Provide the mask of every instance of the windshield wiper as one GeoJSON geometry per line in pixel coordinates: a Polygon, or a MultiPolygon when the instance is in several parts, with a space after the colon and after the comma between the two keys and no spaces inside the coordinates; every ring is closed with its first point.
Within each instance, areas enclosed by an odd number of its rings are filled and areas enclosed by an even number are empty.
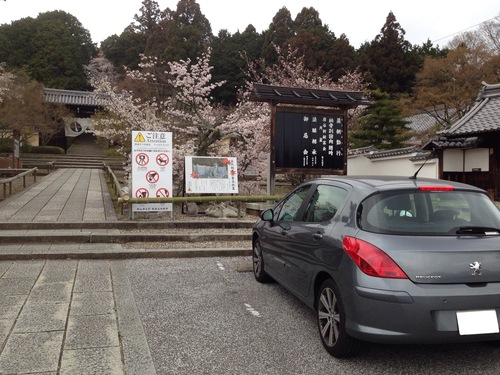
{"type": "Polygon", "coordinates": [[[472,235],[500,235],[500,229],[496,228],[489,227],[475,226],[463,226],[458,228],[458,229],[455,234],[472,235]]]}

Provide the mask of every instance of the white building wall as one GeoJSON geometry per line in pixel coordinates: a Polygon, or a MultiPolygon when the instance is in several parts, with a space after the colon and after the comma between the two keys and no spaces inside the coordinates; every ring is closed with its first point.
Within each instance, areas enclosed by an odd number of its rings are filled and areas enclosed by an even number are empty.
{"type": "Polygon", "coordinates": [[[476,149],[469,149],[465,150],[465,171],[467,172],[475,170],[485,172],[489,172],[489,156],[490,150],[487,148],[478,148],[476,149]]]}
{"type": "Polygon", "coordinates": [[[474,170],[479,170],[483,172],[489,172],[489,160],[490,148],[477,148],[475,149],[448,149],[443,151],[443,172],[470,172],[474,170]]]}
{"type": "Polygon", "coordinates": [[[447,149],[443,151],[443,171],[450,172],[464,172],[464,163],[463,159],[464,157],[463,150],[459,149],[447,149]]]}
{"type": "MultiPolygon", "coordinates": [[[[347,166],[347,175],[379,175],[412,176],[421,166],[426,160],[410,161],[410,158],[415,157],[416,153],[382,158],[370,159],[364,155],[350,156],[348,157],[347,166]]],[[[431,159],[427,161],[418,174],[419,177],[438,178],[439,174],[438,159],[431,159]]]]}

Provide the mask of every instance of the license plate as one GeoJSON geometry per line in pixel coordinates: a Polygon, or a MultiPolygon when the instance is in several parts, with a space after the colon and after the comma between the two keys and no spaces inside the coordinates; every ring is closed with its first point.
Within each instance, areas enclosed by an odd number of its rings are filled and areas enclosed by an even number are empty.
{"type": "Polygon", "coordinates": [[[478,311],[457,311],[457,317],[459,332],[460,335],[467,335],[484,334],[499,333],[499,325],[496,310],[482,310],[478,311]]]}

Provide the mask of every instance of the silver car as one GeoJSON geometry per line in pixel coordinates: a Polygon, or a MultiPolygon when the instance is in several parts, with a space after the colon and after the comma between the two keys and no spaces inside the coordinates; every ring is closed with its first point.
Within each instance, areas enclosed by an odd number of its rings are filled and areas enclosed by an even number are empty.
{"type": "Polygon", "coordinates": [[[316,311],[318,329],[323,345],[330,354],[337,357],[349,357],[358,353],[362,342],[387,343],[454,343],[478,341],[500,341],[499,325],[500,307],[500,212],[484,190],[468,185],[433,179],[397,177],[354,177],[340,176],[312,180],[299,186],[273,208],[263,212],[253,230],[253,269],[256,280],[260,282],[275,280],[316,311]]]}

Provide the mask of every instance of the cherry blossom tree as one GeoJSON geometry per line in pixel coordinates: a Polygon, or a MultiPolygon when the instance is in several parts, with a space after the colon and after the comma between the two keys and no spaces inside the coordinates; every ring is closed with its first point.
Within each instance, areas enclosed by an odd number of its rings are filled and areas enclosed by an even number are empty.
{"type": "Polygon", "coordinates": [[[5,70],[5,63],[0,63],[0,105],[3,101],[3,99],[7,94],[11,87],[10,87],[15,77],[13,74],[5,70]]]}
{"type": "Polygon", "coordinates": [[[177,161],[174,165],[174,175],[182,176],[184,155],[208,155],[215,152],[211,148],[221,135],[218,128],[224,121],[227,111],[212,102],[210,94],[213,89],[220,86],[223,82],[211,83],[210,49],[194,63],[189,60],[165,63],[155,57],[141,56],[141,62],[137,70],[127,70],[127,77],[138,83],[139,91],[119,90],[102,72],[106,71],[107,62],[103,60],[89,65],[88,69],[90,80],[95,88],[95,94],[103,103],[106,113],[95,118],[98,123],[96,134],[119,144],[124,155],[130,156],[131,136],[132,130],[156,131],[166,131],[174,133],[174,154],[177,161]]]}
{"type": "MultiPolygon", "coordinates": [[[[174,176],[182,176],[184,155],[211,156],[238,156],[239,176],[248,171],[261,174],[265,171],[269,153],[270,109],[267,104],[249,101],[253,83],[270,83],[275,85],[342,90],[363,90],[366,86],[359,72],[348,73],[337,82],[332,82],[328,74],[319,69],[313,70],[306,69],[304,57],[298,55],[297,49],[282,50],[276,47],[278,58],[276,65],[266,67],[264,60],[247,61],[248,67],[246,86],[240,89],[238,104],[233,108],[225,108],[215,103],[211,95],[212,90],[221,86],[224,82],[212,82],[210,59],[210,49],[193,63],[190,59],[165,63],[154,57],[142,56],[138,70],[127,70],[127,77],[136,83],[135,90],[119,90],[107,77],[105,61],[96,62],[88,68],[91,80],[106,109],[106,115],[97,117],[99,135],[121,144],[124,154],[129,155],[131,142],[130,138],[132,130],[157,131],[168,131],[174,134],[174,176]]],[[[256,193],[256,185],[240,183],[240,189],[246,193],[256,193]]]]}

